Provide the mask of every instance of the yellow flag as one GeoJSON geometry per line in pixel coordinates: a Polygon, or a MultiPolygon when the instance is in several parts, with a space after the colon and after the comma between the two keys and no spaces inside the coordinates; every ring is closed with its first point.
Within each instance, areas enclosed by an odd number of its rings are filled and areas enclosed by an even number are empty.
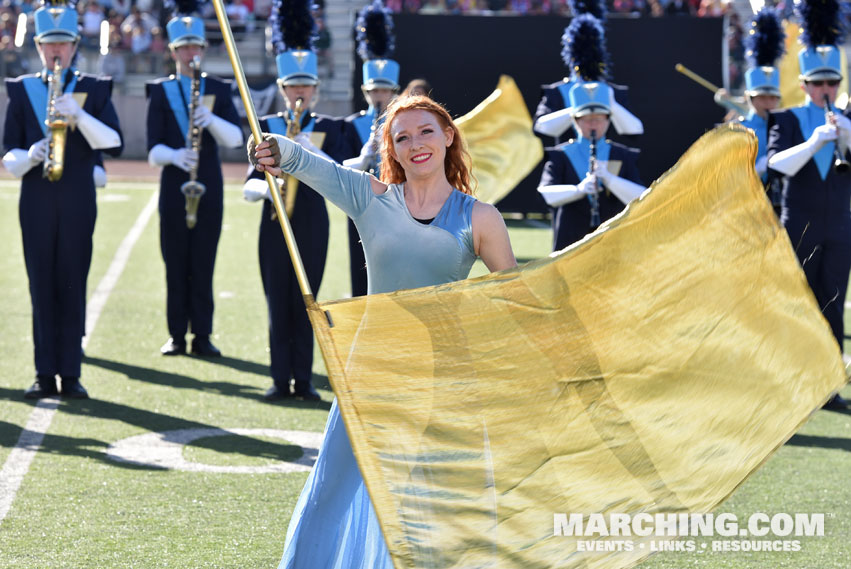
{"type": "Polygon", "coordinates": [[[778,224],[752,166],[758,144],[754,136],[739,126],[726,125],[706,134],[647,193],[589,237],[562,252],[512,270],[462,282],[321,304],[311,314],[346,427],[396,568],[617,568],[630,566],[650,554],[638,544],[658,537],[635,537],[633,551],[582,552],[577,538],[554,531],[555,516],[623,513],[708,512],[719,505],[846,381],[839,349],[811,293],[786,234],[778,224]]]}
{"type": "Polygon", "coordinates": [[[472,160],[472,171],[478,182],[476,198],[487,203],[495,203],[503,198],[534,169],[544,156],[542,142],[533,134],[531,117],[520,92],[512,78],[506,75],[501,75],[496,91],[471,111],[455,121],[466,141],[472,160]]]}
{"type": "MultiPolygon", "coordinates": [[[[798,60],[798,54],[803,45],[798,41],[801,30],[800,25],[791,21],[785,21],[784,26],[786,35],[785,44],[785,52],[778,65],[781,81],[781,107],[788,107],[798,106],[804,103],[806,93],[801,88],[799,79],[800,71],[798,60]]],[[[842,102],[847,104],[849,88],[847,77],[843,73],[838,92],[837,103],[840,108],[844,108],[846,104],[838,104],[842,102]]],[[[840,50],[841,69],[847,69],[847,58],[843,49],[840,50]]]]}

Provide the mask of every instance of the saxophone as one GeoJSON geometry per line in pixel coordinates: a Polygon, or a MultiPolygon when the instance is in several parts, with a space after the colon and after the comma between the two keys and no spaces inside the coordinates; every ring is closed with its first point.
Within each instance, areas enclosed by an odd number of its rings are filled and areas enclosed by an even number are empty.
{"type": "Polygon", "coordinates": [[[47,155],[43,164],[43,176],[51,182],[56,182],[62,177],[64,166],[64,156],[67,137],[68,122],[65,117],[59,114],[55,108],[55,99],[62,95],[63,86],[62,81],[63,70],[60,60],[57,56],[54,60],[53,76],[48,76],[48,93],[47,116],[45,122],[48,132],[48,146],[47,155]]]}
{"type": "Polygon", "coordinates": [[[200,158],[201,141],[203,129],[195,123],[194,115],[201,99],[200,86],[201,71],[200,66],[200,56],[195,56],[189,66],[192,71],[191,90],[188,113],[189,123],[187,133],[186,147],[199,154],[199,159],[195,166],[189,172],[189,180],[181,185],[180,191],[185,195],[186,224],[189,229],[193,229],[197,222],[197,213],[200,200],[206,190],[205,185],[197,180],[197,171],[200,158]]]}
{"type": "MultiPolygon", "coordinates": [[[[281,185],[282,196],[285,207],[285,211],[288,218],[292,218],[296,197],[299,180],[291,176],[287,176],[285,183],[281,185]]],[[[289,113],[286,114],[287,122],[286,137],[293,140],[301,131],[301,122],[304,111],[303,104],[304,102],[302,98],[297,98],[294,106],[293,117],[289,119],[289,113]]],[[[274,220],[278,217],[273,209],[271,219],[274,220]]]]}

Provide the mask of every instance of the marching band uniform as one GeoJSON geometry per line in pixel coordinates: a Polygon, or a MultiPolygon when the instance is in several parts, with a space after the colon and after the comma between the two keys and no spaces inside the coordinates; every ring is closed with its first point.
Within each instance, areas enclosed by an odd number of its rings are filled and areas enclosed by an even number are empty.
{"type": "Polygon", "coordinates": [[[780,100],[780,76],[775,64],[776,60],[783,54],[785,36],[780,18],[772,8],[763,8],[751,21],[751,33],[745,38],[748,45],[747,54],[751,65],[745,73],[746,95],[750,109],[748,114],[737,119],[742,125],[753,130],[758,140],[758,150],[754,166],[766,187],[770,199],[779,217],[781,198],[781,183],[777,176],[769,177],[767,169],[768,113],[774,109],[780,100]]]}
{"type": "MultiPolygon", "coordinates": [[[[383,119],[375,113],[381,113],[399,89],[399,63],[390,58],[394,47],[393,23],[390,13],[379,0],[365,6],[360,13],[355,27],[359,44],[358,52],[364,61],[362,71],[362,90],[369,105],[367,109],[348,116],[345,120],[353,125],[359,140],[360,154],[343,162],[345,166],[370,172],[379,178],[380,158],[376,151],[375,136],[379,135],[383,119]],[[387,100],[380,100],[380,93],[386,93],[387,100]]],[[[352,220],[348,218],[348,227],[352,297],[367,295],[366,261],[360,236],[352,220]]]]}
{"type": "MultiPolygon", "coordinates": [[[[250,201],[263,200],[259,237],[259,257],[262,280],[268,308],[272,386],[266,393],[266,400],[277,400],[294,395],[310,401],[320,399],[312,385],[313,333],[304,302],[264,176],[253,169],[244,187],[245,198],[250,201]],[[291,377],[294,381],[293,392],[289,389],[291,377]]],[[[290,222],[304,265],[309,284],[315,295],[320,287],[325,267],[329,237],[329,219],[324,198],[307,185],[298,183],[290,222]]],[[[342,120],[312,113],[308,109],[301,117],[300,125],[302,136],[310,150],[339,162],[356,152],[356,135],[349,125],[342,120]]],[[[306,48],[283,51],[276,56],[280,86],[319,85],[316,55],[305,42],[306,48]]],[[[263,117],[260,121],[260,130],[287,136],[287,124],[295,119],[294,110],[288,108],[285,112],[263,117]]],[[[275,6],[270,23],[274,29],[287,25],[280,16],[280,6],[275,6]]],[[[294,41],[285,41],[288,46],[294,41]]]]}
{"type": "Polygon", "coordinates": [[[46,68],[39,73],[6,80],[8,97],[3,140],[6,153],[3,158],[4,165],[14,175],[22,179],[19,209],[25,260],[32,303],[34,352],[36,382],[24,393],[28,399],[57,395],[56,375],[61,378],[63,396],[75,398],[89,397],[79,381],[81,370],[81,333],[85,328],[86,282],[92,255],[92,239],[96,216],[95,184],[93,174],[100,150],[116,157],[123,148],[118,118],[111,101],[112,80],[78,72],[71,67],[64,69],[61,79],[63,95],[56,98],[53,108],[69,122],[62,175],[56,182],[43,177],[41,164],[46,160],[49,134],[45,125],[49,95],[47,81],[53,74],[46,52],[68,44],[72,55],[79,37],[75,8],[57,4],[40,8],[35,14],[35,39],[46,68]]]}
{"type": "MultiPolygon", "coordinates": [[[[782,206],[780,220],[786,229],[816,299],[831,328],[841,351],[844,343],[844,310],[851,260],[851,213],[848,208],[851,197],[851,173],[837,172],[833,165],[838,153],[845,160],[849,159],[848,147],[851,142],[851,121],[830,105],[835,117],[835,124],[827,124],[823,96],[834,99],[841,75],[840,55],[835,43],[836,35],[817,35],[804,17],[804,40],[806,47],[799,52],[800,79],[808,95],[803,105],[771,114],[769,124],[768,167],[783,177],[782,206]]],[[[826,406],[833,408],[845,408],[848,402],[836,395],[826,406]]]]}
{"type": "MultiPolygon", "coordinates": [[[[558,251],[577,241],[623,210],[623,206],[644,191],[637,167],[639,151],[606,139],[596,141],[597,158],[599,166],[597,174],[605,189],[597,192],[599,212],[595,218],[592,214],[592,202],[583,183],[588,177],[591,141],[580,133],[578,137],[558,146],[546,149],[546,160],[539,188],[546,201],[553,209],[553,250],[558,251]],[[625,192],[619,192],[620,188],[625,188],[625,192]]],[[[587,91],[584,84],[577,84],[571,96],[571,103],[581,116],[582,111],[605,112],[605,94],[597,100],[597,106],[591,107],[592,98],[581,101],[587,91]]]]}
{"type": "Polygon", "coordinates": [[[605,57],[602,26],[598,20],[588,13],[573,19],[566,32],[566,44],[572,48],[569,58],[571,68],[576,70],[577,78],[568,95],[570,116],[578,136],[568,142],[546,150],[547,159],[538,190],[553,209],[554,251],[558,251],[577,241],[622,210],[624,205],[645,191],[639,177],[637,165],[638,151],[603,138],[611,116],[611,91],[603,80],[606,64],[598,58],[605,57]],[[583,132],[577,121],[606,116],[599,132],[583,132]],[[596,135],[596,169],[591,171],[591,145],[590,134],[596,135]],[[585,45],[582,52],[575,50],[578,45],[585,45]],[[596,46],[593,50],[586,46],[596,46]]]}
{"type": "MultiPolygon", "coordinates": [[[[232,101],[230,83],[203,73],[200,79],[201,102],[194,118],[196,125],[204,127],[199,155],[186,148],[190,118],[188,112],[191,95],[191,78],[181,74],[155,80],[147,84],[147,144],[151,166],[162,166],[159,201],[161,250],[166,270],[167,296],[167,321],[170,338],[160,351],[166,356],[186,353],[185,335],[190,329],[194,335],[192,353],[204,356],[219,356],[220,352],[209,340],[212,330],[214,305],[212,284],[214,267],[223,214],[223,179],[218,147],[239,147],[243,140],[239,117],[232,101]],[[197,180],[207,188],[199,202],[196,225],[189,229],[185,217],[185,198],[180,188],[189,178],[189,170],[197,167],[197,180]]],[[[197,17],[177,16],[166,25],[172,52],[184,46],[206,46],[203,20],[197,17]]]]}

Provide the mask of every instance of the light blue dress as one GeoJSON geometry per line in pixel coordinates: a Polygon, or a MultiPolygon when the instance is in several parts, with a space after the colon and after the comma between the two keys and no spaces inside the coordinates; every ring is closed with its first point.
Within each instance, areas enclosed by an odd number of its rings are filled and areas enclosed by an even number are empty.
{"type": "MultiPolygon", "coordinates": [[[[284,171],[290,172],[343,210],[355,223],[362,239],[367,262],[368,288],[370,294],[434,285],[466,278],[475,259],[472,231],[472,212],[475,199],[457,190],[452,192],[433,221],[427,225],[415,220],[406,207],[402,185],[390,185],[383,195],[374,195],[367,174],[345,168],[298,148],[297,155],[281,165],[284,171]]],[[[330,411],[317,461],[298,500],[287,533],[284,553],[278,569],[394,569],[372,504],[353,454],[349,440],[335,400],[330,411]]]]}

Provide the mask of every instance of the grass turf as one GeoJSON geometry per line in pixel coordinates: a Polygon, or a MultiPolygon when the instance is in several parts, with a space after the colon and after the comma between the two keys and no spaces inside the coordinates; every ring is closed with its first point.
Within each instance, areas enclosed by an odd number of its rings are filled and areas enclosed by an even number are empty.
{"type": "MultiPolygon", "coordinates": [[[[153,567],[274,567],[280,559],[287,523],[307,474],[223,474],[154,469],[115,462],[104,455],[109,443],[149,432],[196,428],[271,428],[321,432],[332,397],[318,349],[314,366],[315,381],[324,399],[319,403],[288,402],[274,405],[263,402],[262,393],[269,386],[266,312],[257,262],[257,231],[261,207],[243,202],[238,185],[225,188],[225,218],[215,277],[216,308],[214,341],[226,356],[212,361],[189,357],[163,358],[157,351],[166,338],[164,278],[156,214],[149,221],[89,340],[82,376],[93,400],[63,402],[6,518],[0,525],[0,567],[30,568],[153,567]]],[[[851,414],[820,412],[720,509],[745,516],[755,512],[827,512],[826,537],[804,540],[801,553],[769,554],[717,553],[664,553],[642,565],[654,568],[707,567],[846,567],[851,533],[851,491],[847,483],[851,462],[851,414]]],[[[0,336],[3,356],[0,360],[0,462],[5,462],[35,404],[20,397],[33,376],[30,308],[17,219],[18,184],[4,181],[0,183],[0,239],[4,245],[0,263],[0,336]]],[[[155,191],[153,184],[112,183],[99,193],[99,212],[89,284],[90,293],[104,275],[121,241],[155,191]]],[[[300,452],[284,441],[262,437],[230,436],[198,439],[183,449],[186,459],[222,465],[259,465],[300,452]]],[[[349,291],[345,217],[332,207],[331,247],[319,299],[339,298],[349,291]]],[[[550,232],[543,224],[508,223],[518,260],[537,259],[550,251],[550,232]]],[[[487,272],[478,262],[472,276],[487,272]]]]}

